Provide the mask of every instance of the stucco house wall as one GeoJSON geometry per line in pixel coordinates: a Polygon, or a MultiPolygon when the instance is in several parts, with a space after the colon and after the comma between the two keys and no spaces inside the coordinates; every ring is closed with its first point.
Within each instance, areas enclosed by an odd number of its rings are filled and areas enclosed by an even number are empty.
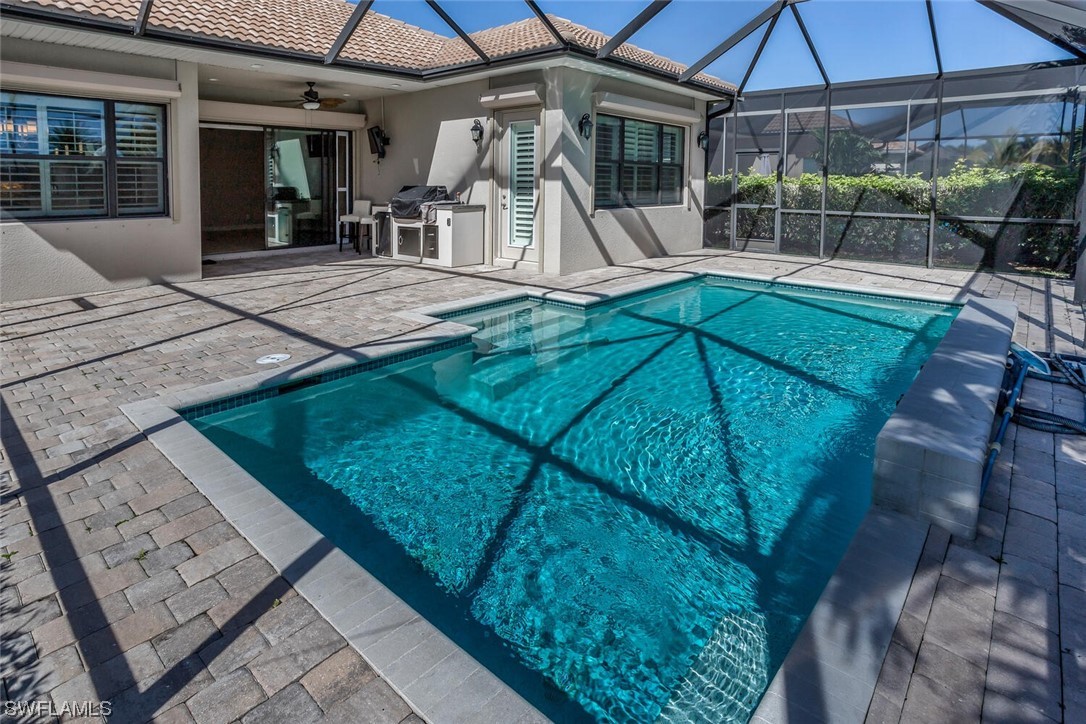
{"type": "Polygon", "coordinates": [[[561,169],[559,179],[548,178],[548,190],[561,189],[559,209],[550,209],[546,227],[548,240],[557,241],[560,249],[550,251],[557,257],[558,273],[566,274],[607,265],[624,263],[697,249],[701,246],[702,206],[704,195],[704,154],[696,144],[696,136],[704,127],[704,106],[693,99],[566,67],[548,72],[546,122],[547,166],[561,169]],[[608,209],[593,209],[594,144],[578,135],[578,121],[585,112],[594,118],[601,93],[646,102],[644,108],[633,111],[603,110],[607,113],[684,126],[686,153],[684,168],[687,184],[682,203],[677,205],[608,209]],[[697,115],[685,123],[662,117],[653,111],[658,105],[697,115]]]}
{"type": "Polygon", "coordinates": [[[363,138],[360,143],[362,195],[376,203],[385,203],[405,184],[446,185],[450,194],[461,191],[464,203],[485,203],[490,180],[489,128],[478,148],[472,141],[470,131],[474,118],[486,122],[487,114],[478,102],[479,95],[487,89],[487,82],[483,80],[366,101],[364,105],[369,126],[380,125],[391,139],[384,160],[369,153],[367,140],[363,138]]]}
{"type": "Polygon", "coordinates": [[[10,220],[0,221],[0,302],[102,291],[163,281],[178,282],[201,278],[197,67],[193,64],[150,58],[134,64],[130,56],[86,49],[5,41],[0,52],[3,63],[3,89],[144,101],[167,104],[169,217],[29,222],[10,220]]]}
{"type": "Polygon", "coordinates": [[[487,205],[482,243],[486,262],[495,262],[497,119],[506,108],[485,107],[480,99],[495,89],[517,86],[538,87],[539,97],[524,107],[539,111],[540,194],[537,215],[538,270],[557,275],[690,250],[700,247],[705,158],[695,141],[704,124],[704,104],[691,97],[572,67],[548,67],[367,100],[362,114],[329,113],[198,100],[198,67],[192,63],[144,57],[136,64],[124,53],[15,41],[3,44],[4,89],[150,101],[167,105],[169,217],[29,222],[6,220],[0,225],[0,300],[7,301],[96,292],[151,283],[195,280],[201,277],[199,122],[250,123],[351,130],[354,134],[355,196],[384,204],[405,184],[443,184],[466,203],[487,205]],[[578,134],[577,122],[585,112],[595,117],[601,97],[621,97],[633,103],[633,112],[606,112],[685,126],[687,185],[681,205],[595,210],[593,206],[594,141],[578,134]],[[370,154],[363,128],[380,124],[391,139],[384,160],[370,154]],[[470,129],[477,118],[486,129],[479,145],[472,142],[470,129]],[[654,108],[685,114],[681,120],[657,117],[654,108]]]}
{"type": "Polygon", "coordinates": [[[697,134],[704,129],[704,104],[687,97],[576,69],[556,67],[366,102],[369,125],[381,125],[392,141],[380,163],[362,146],[362,197],[384,204],[403,184],[444,184],[452,194],[460,190],[464,202],[488,204],[485,232],[486,260],[494,261],[496,191],[497,112],[480,105],[479,97],[494,89],[539,85],[541,103],[528,102],[523,108],[541,112],[537,151],[541,161],[540,196],[537,214],[537,243],[540,247],[540,272],[561,274],[697,249],[701,244],[705,157],[696,143],[697,134]],[[645,102],[645,108],[624,115],[685,126],[687,188],[681,205],[594,210],[592,192],[595,146],[578,133],[577,124],[583,113],[595,114],[597,97],[605,93],[645,102]],[[685,123],[654,115],[654,107],[666,107],[692,116],[685,123]],[[478,148],[471,142],[470,129],[475,118],[487,129],[478,148]]]}

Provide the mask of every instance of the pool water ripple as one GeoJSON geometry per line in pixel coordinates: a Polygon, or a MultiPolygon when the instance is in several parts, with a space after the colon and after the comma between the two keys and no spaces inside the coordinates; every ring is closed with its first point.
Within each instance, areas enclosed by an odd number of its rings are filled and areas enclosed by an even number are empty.
{"type": "Polygon", "coordinates": [[[869,505],[874,437],[953,319],[956,309],[738,283],[709,282],[679,287],[586,312],[526,301],[456,318],[479,328],[475,345],[290,393],[194,421],[202,432],[450,636],[552,718],[618,721],[745,721],[779,666],[869,505]]]}

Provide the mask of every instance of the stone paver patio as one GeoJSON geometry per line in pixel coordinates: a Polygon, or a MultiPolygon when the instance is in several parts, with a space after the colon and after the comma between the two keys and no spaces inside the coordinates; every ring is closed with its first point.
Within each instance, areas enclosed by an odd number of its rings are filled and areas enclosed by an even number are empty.
{"type": "MultiPolygon", "coordinates": [[[[1020,306],[1016,339],[1030,348],[1082,353],[1086,322],[1067,282],[1002,275],[707,251],[555,278],[483,267],[448,270],[320,252],[226,262],[207,268],[204,282],[159,285],[77,298],[12,304],[3,306],[2,466],[0,623],[3,628],[3,700],[21,702],[110,701],[116,721],[342,721],[417,722],[410,708],[117,409],[121,404],[253,373],[258,356],[283,351],[302,361],[375,345],[416,328],[395,312],[524,285],[592,293],[658,272],[708,269],[964,297],[973,294],[1012,300],[1020,306]]],[[[985,501],[978,540],[963,542],[931,529],[868,713],[869,721],[1086,721],[1086,440],[1012,428],[985,501]]],[[[1024,403],[1082,419],[1082,398],[1073,388],[1029,381],[1024,403]]],[[[792,719],[818,719],[818,701],[792,719]]]]}

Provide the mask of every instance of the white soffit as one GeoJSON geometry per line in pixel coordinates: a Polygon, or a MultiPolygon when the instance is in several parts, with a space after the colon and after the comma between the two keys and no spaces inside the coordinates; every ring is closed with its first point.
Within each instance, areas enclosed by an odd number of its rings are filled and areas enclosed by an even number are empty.
{"type": "Polygon", "coordinates": [[[680,124],[689,125],[699,122],[702,117],[700,112],[692,109],[666,104],[610,93],[595,93],[594,98],[594,105],[598,111],[615,112],[625,116],[631,116],[656,121],[669,121],[680,124]]]}
{"type": "Polygon", "coordinates": [[[347,130],[354,129],[360,130],[366,127],[366,116],[362,114],[308,110],[250,104],[199,100],[199,118],[202,123],[214,122],[232,124],[250,124],[296,126],[312,128],[347,130]]]}
{"type": "Polygon", "coordinates": [[[40,91],[57,91],[79,95],[108,95],[112,97],[122,97],[159,100],[177,98],[181,96],[180,84],[176,81],[53,67],[15,62],[4,62],[3,67],[4,88],[40,91]]]}
{"type": "Polygon", "coordinates": [[[479,98],[479,104],[488,109],[502,109],[542,104],[539,85],[535,84],[522,85],[491,89],[481,94],[479,98]]]}

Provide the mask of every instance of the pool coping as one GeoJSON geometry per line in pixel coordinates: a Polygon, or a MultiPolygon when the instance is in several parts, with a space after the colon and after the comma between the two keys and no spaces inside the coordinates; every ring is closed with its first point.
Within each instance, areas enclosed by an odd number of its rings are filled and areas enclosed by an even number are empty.
{"type": "MultiPolygon", "coordinates": [[[[556,291],[527,286],[397,313],[423,327],[393,340],[193,388],[123,405],[120,409],[278,571],[340,633],[408,704],[425,721],[522,722],[548,721],[544,715],[421,616],[191,426],[179,412],[216,400],[279,387],[285,384],[469,338],[476,329],[438,316],[482,306],[523,299],[555,302],[585,309],[676,284],[708,277],[946,305],[961,304],[948,296],[904,293],[854,285],[787,280],[762,275],[709,272],[667,272],[646,280],[597,292],[556,291]]],[[[794,671],[835,671],[855,657],[832,624],[840,615],[838,598],[828,595],[843,582],[870,581],[867,546],[854,556],[861,534],[878,539],[880,529],[908,530],[886,542],[901,560],[912,559],[911,567],[896,580],[910,581],[928,524],[874,508],[868,514],[752,718],[786,722],[788,708],[801,700],[784,685],[794,671]],[[914,556],[902,555],[903,541],[920,537],[914,556]],[[807,631],[817,621],[826,621],[820,628],[807,631]]],[[[877,596],[897,620],[905,595],[892,586],[877,596]]],[[[890,641],[892,626],[881,648],[883,657],[890,641]]],[[[869,702],[876,682],[872,678],[866,697],[869,702]]]]}
{"type": "Polygon", "coordinates": [[[963,307],[947,334],[932,353],[878,435],[875,452],[873,499],[877,505],[926,520],[970,541],[976,536],[985,467],[992,449],[991,440],[1017,314],[1017,306],[1009,301],[972,299],[963,307]]]}

